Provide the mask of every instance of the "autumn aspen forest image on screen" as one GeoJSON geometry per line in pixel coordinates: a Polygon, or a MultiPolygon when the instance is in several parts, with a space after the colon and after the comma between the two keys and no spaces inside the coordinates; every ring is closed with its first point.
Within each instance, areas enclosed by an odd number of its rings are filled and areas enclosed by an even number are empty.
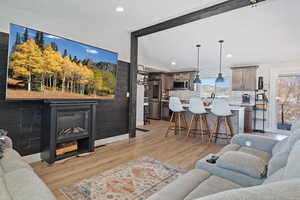
{"type": "Polygon", "coordinates": [[[98,98],[113,98],[115,93],[116,83],[116,74],[118,58],[118,54],[98,48],[76,42],[49,34],[13,24],[10,24],[10,31],[9,52],[8,73],[7,98],[12,99],[36,99],[40,98],[47,99],[59,99],[63,98],[78,99],[83,98],[87,99],[98,98]]]}

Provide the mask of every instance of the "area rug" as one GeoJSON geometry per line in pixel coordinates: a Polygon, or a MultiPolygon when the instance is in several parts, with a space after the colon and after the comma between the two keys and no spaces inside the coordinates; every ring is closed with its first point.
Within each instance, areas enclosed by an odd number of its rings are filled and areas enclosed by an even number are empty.
{"type": "Polygon", "coordinates": [[[186,171],[182,169],[173,167],[169,165],[153,159],[149,157],[143,157],[141,158],[100,174],[88,179],[84,180],[79,183],[61,189],[61,191],[69,200],[144,200],[161,189],[168,184],[175,180],[175,179],[186,171]]]}

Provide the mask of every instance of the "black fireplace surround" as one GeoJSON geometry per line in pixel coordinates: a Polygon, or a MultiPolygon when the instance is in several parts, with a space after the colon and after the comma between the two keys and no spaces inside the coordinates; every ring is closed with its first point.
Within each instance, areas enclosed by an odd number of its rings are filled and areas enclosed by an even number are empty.
{"type": "Polygon", "coordinates": [[[46,100],[45,103],[48,106],[45,106],[43,113],[44,122],[43,127],[44,132],[42,135],[42,146],[41,159],[51,164],[56,161],[72,156],[78,155],[82,153],[93,152],[94,150],[94,146],[95,136],[94,131],[96,112],[96,101],[66,101],[50,100],[46,100]],[[75,151],[69,152],[62,155],[56,155],[56,150],[59,145],[69,142],[76,142],[78,149],[75,151]]]}

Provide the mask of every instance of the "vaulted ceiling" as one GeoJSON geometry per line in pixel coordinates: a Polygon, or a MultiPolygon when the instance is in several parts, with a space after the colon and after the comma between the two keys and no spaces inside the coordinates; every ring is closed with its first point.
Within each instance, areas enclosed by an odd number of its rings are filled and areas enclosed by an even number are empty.
{"type": "Polygon", "coordinates": [[[225,40],[224,47],[224,70],[230,71],[230,67],[244,65],[277,63],[291,61],[300,60],[300,28],[299,24],[300,14],[300,0],[268,0],[253,8],[247,7],[222,14],[161,32],[146,36],[141,40],[140,47],[140,53],[145,59],[148,65],[157,66],[168,71],[189,70],[196,70],[196,44],[201,43],[201,72],[208,74],[215,74],[218,69],[219,61],[219,47],[218,40],[222,39],[225,40]],[[227,58],[228,53],[232,55],[232,58],[227,58]],[[176,62],[175,66],[171,65],[172,62],[176,62]]]}
{"type": "MultiPolygon", "coordinates": [[[[175,71],[195,69],[196,50],[195,45],[200,42],[203,46],[201,50],[201,67],[209,71],[216,71],[218,64],[218,39],[225,39],[225,55],[230,53],[234,56],[230,59],[225,59],[225,66],[244,64],[278,62],[295,60],[299,59],[300,27],[298,21],[300,4],[299,0],[268,0],[255,8],[248,7],[158,33],[144,37],[140,41],[139,63],[168,71],[175,71]],[[176,66],[171,66],[172,61],[177,62],[176,66]]],[[[149,1],[143,0],[90,0],[86,1],[78,0],[0,0],[0,31],[8,32],[9,22],[26,26],[85,43],[118,52],[121,60],[129,61],[130,53],[130,32],[168,19],[224,1],[225,0],[190,0],[186,1],[178,0],[153,0],[149,1]],[[114,12],[117,6],[123,6],[126,10],[122,13],[114,12]]]]}

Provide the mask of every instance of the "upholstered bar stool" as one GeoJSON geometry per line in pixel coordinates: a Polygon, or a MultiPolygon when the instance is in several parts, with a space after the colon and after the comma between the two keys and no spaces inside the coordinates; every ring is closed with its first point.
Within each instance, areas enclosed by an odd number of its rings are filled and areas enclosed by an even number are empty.
{"type": "Polygon", "coordinates": [[[185,111],[179,98],[177,97],[170,97],[169,102],[169,109],[173,112],[171,117],[170,121],[172,124],[169,126],[165,135],[167,137],[170,130],[174,130],[175,136],[177,133],[178,132],[180,136],[182,130],[187,128],[187,124],[184,113],[185,111]],[[182,126],[182,121],[184,124],[184,126],[182,126]],[[173,122],[173,120],[174,121],[174,125],[173,122]]]}
{"type": "Polygon", "coordinates": [[[221,121],[224,120],[224,124],[225,134],[226,136],[222,139],[231,139],[233,135],[233,130],[231,120],[232,113],[230,107],[228,103],[225,99],[218,98],[216,99],[215,99],[212,105],[211,112],[217,117],[214,126],[214,130],[211,135],[209,141],[210,142],[212,142],[213,137],[215,137],[215,143],[217,140],[220,128],[221,121]]]}
{"type": "Polygon", "coordinates": [[[197,135],[195,134],[200,133],[201,137],[201,142],[204,142],[206,134],[208,136],[210,136],[210,133],[206,116],[207,113],[204,106],[202,101],[201,98],[195,97],[194,97],[190,99],[189,108],[189,109],[192,114],[192,115],[188,131],[187,136],[189,136],[192,134],[197,135]],[[194,129],[192,129],[193,121],[194,123],[194,129]],[[197,126],[199,125],[200,127],[197,126]]]}

